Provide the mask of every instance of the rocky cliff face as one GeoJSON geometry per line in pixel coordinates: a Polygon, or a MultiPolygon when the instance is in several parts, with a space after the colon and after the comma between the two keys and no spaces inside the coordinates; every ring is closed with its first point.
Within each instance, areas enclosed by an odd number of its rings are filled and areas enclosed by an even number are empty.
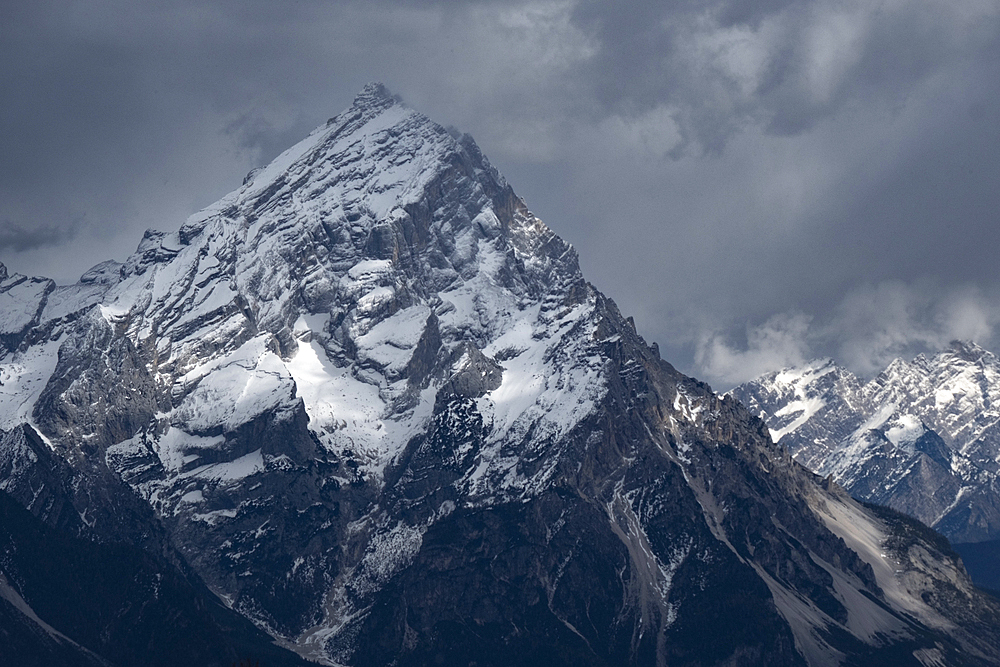
{"type": "Polygon", "coordinates": [[[949,349],[931,357],[919,356],[911,362],[896,360],[867,384],[829,361],[769,374],[730,392],[768,423],[775,440],[789,449],[794,458],[821,475],[830,476],[857,497],[890,506],[914,516],[959,543],[1000,538],[1000,431],[997,426],[1000,421],[1000,359],[972,343],[954,342],[949,349]]]}
{"type": "Polygon", "coordinates": [[[896,525],[821,483],[769,439],[765,425],[736,402],[673,370],[579,271],[575,252],[532,214],[469,138],[450,133],[375,86],[368,86],[350,107],[174,233],[149,232],[125,264],[100,264],[71,288],[10,276],[0,286],[9,301],[0,417],[12,443],[38,435],[29,446],[5,446],[3,487],[38,515],[104,541],[128,534],[179,558],[231,606],[299,654],[325,664],[826,665],[875,659],[887,664],[989,664],[1000,655],[997,633],[978,623],[995,608],[971,588],[962,566],[918,536],[905,544],[890,565],[884,550],[896,525]]]}

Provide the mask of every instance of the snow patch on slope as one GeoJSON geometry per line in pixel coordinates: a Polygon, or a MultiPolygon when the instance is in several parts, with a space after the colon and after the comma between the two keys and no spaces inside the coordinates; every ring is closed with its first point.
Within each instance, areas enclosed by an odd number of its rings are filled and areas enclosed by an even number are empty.
{"type": "MultiPolygon", "coordinates": [[[[154,448],[158,457],[166,470],[176,473],[184,467],[200,458],[199,450],[215,450],[225,442],[225,437],[221,435],[209,437],[205,436],[193,435],[180,428],[170,426],[167,431],[157,440],[154,448]]],[[[108,456],[130,454],[134,455],[143,453],[138,437],[113,446],[108,449],[108,456]]]]}
{"type": "Polygon", "coordinates": [[[379,322],[366,333],[356,338],[355,343],[358,347],[359,358],[370,360],[382,368],[387,375],[397,375],[406,367],[423,332],[427,318],[431,311],[429,307],[422,305],[416,305],[401,311],[379,322]]]}
{"type": "Polygon", "coordinates": [[[205,465],[180,475],[181,478],[195,477],[216,482],[230,482],[242,480],[264,470],[265,465],[261,450],[257,450],[227,462],[223,462],[205,465]]]}
{"type": "Polygon", "coordinates": [[[0,334],[15,334],[20,332],[30,325],[38,313],[47,294],[53,288],[53,283],[46,279],[27,279],[22,276],[13,276],[0,283],[0,328],[0,334]]]}
{"type": "Polygon", "coordinates": [[[0,362],[0,429],[6,430],[25,422],[31,423],[31,416],[33,408],[56,368],[58,361],[58,351],[63,338],[46,341],[23,350],[7,354],[0,362]]]}
{"type": "Polygon", "coordinates": [[[294,389],[293,381],[280,357],[268,348],[269,336],[258,336],[224,358],[190,372],[187,377],[199,377],[197,386],[174,411],[171,417],[172,423],[195,432],[205,432],[221,426],[225,431],[232,431],[267,411],[291,401],[294,389]]]}
{"type": "MultiPolygon", "coordinates": [[[[377,385],[357,377],[353,366],[338,367],[331,361],[320,341],[326,321],[325,317],[302,318],[296,322],[294,330],[300,342],[294,356],[284,364],[295,385],[296,397],[302,399],[310,420],[309,427],[327,449],[338,454],[348,451],[359,454],[368,472],[380,474],[386,463],[395,458],[411,437],[425,428],[433,411],[434,389],[428,388],[421,393],[416,407],[402,414],[392,415],[390,396],[405,390],[405,380],[395,387],[377,385]]],[[[374,328],[363,341],[371,346],[363,350],[366,355],[379,355],[397,365],[409,359],[410,351],[394,345],[415,345],[418,339],[417,324],[427,317],[429,309],[421,305],[400,312],[374,328]]]]}
{"type": "Polygon", "coordinates": [[[777,442],[787,433],[797,430],[825,406],[826,402],[821,398],[817,397],[807,398],[804,397],[799,400],[790,402],[774,414],[777,417],[781,417],[793,415],[798,415],[793,421],[783,428],[775,430],[769,429],[773,441],[777,442]]]}
{"type": "Polygon", "coordinates": [[[824,399],[811,391],[811,387],[817,380],[834,371],[836,367],[830,359],[822,359],[798,368],[786,368],[775,375],[773,383],[778,391],[791,391],[795,397],[775,413],[775,417],[786,417],[798,415],[795,419],[780,429],[769,429],[773,441],[777,442],[785,435],[798,429],[827,405],[824,399]]]}
{"type": "Polygon", "coordinates": [[[921,421],[915,416],[908,414],[904,414],[899,416],[885,432],[886,437],[897,447],[904,447],[912,451],[913,445],[926,431],[921,421]]]}
{"type": "MultiPolygon", "coordinates": [[[[558,316],[543,334],[535,330],[530,320],[537,319],[537,307],[531,309],[536,316],[517,323],[484,350],[487,355],[495,355],[502,350],[511,348],[524,350],[511,359],[503,361],[503,380],[500,386],[479,400],[480,413],[491,416],[494,428],[494,438],[509,437],[517,439],[534,425],[536,436],[557,438],[565,434],[583,417],[591,413],[605,391],[603,380],[603,358],[585,350],[574,350],[580,355],[566,359],[566,363],[554,363],[551,352],[561,348],[564,337],[578,326],[586,327],[584,336],[593,332],[593,324],[587,320],[593,311],[593,303],[578,305],[558,316]]],[[[573,339],[578,339],[580,332],[575,330],[573,339]]],[[[569,347],[580,347],[574,342],[569,347]]]]}

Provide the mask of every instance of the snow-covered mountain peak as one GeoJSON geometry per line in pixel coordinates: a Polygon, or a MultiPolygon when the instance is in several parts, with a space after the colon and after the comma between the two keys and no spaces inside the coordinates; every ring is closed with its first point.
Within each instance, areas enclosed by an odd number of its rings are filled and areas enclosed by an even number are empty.
{"type": "Polygon", "coordinates": [[[812,361],[802,366],[794,367],[787,367],[776,373],[774,378],[775,384],[783,386],[802,386],[810,384],[819,378],[837,370],[837,366],[831,358],[825,358],[812,361]]]}
{"type": "Polygon", "coordinates": [[[896,359],[867,383],[855,379],[833,384],[815,372],[820,362],[763,376],[732,391],[767,422],[773,434],[802,464],[824,475],[830,474],[853,493],[877,502],[889,502],[962,540],[982,539],[1000,533],[999,493],[1000,479],[1000,359],[972,341],[953,341],[947,348],[935,354],[917,356],[913,360],[896,359]],[[781,378],[795,378],[795,383],[782,382],[781,378]]]}
{"type": "Polygon", "coordinates": [[[775,391],[781,393],[791,393],[800,399],[815,398],[820,398],[829,392],[833,386],[846,380],[855,380],[854,376],[847,370],[839,366],[831,359],[826,358],[813,361],[798,367],[788,367],[774,374],[773,383],[775,391]]]}
{"type": "Polygon", "coordinates": [[[920,411],[946,441],[952,442],[966,438],[970,431],[981,429],[1000,417],[995,407],[1000,399],[1000,363],[994,355],[974,343],[954,341],[946,350],[931,356],[920,356],[912,362],[896,360],[864,387],[865,399],[872,402],[918,403],[920,411]]]}
{"type": "MultiPolygon", "coordinates": [[[[402,104],[379,84],[368,85],[350,107],[248,178],[240,188],[190,218],[176,232],[146,231],[134,254],[123,263],[105,262],[86,272],[77,285],[57,288],[49,282],[8,279],[0,299],[11,299],[5,330],[20,334],[37,325],[47,330],[53,349],[79,348],[98,331],[123,331],[133,349],[150,351],[145,368],[150,396],[166,389],[168,398],[148,407],[148,415],[160,415],[136,437],[123,442],[109,434],[78,433],[75,441],[107,439],[117,469],[155,454],[171,485],[197,461],[235,460],[253,453],[231,448],[218,437],[266,414],[292,419],[300,401],[316,438],[328,451],[358,461],[360,474],[379,476],[412,436],[425,428],[441,387],[469,386],[469,370],[455,365],[460,347],[492,378],[476,395],[482,410],[503,427],[496,433],[563,432],[583,416],[603,390],[599,366],[587,349],[601,340],[584,334],[596,330],[595,295],[580,274],[575,251],[535,217],[485,158],[470,137],[451,132],[402,104]],[[244,387],[231,404],[233,386],[244,387]]],[[[12,419],[23,419],[43,396],[12,385],[12,419]]],[[[51,355],[35,371],[11,370],[41,390],[38,379],[53,372],[51,355]]]]}
{"type": "Polygon", "coordinates": [[[401,101],[399,97],[394,95],[382,82],[373,81],[366,84],[353,100],[351,108],[362,110],[363,113],[372,110],[385,108],[401,101]]]}
{"type": "Polygon", "coordinates": [[[952,340],[944,354],[950,354],[971,363],[975,363],[986,358],[995,361],[996,357],[990,352],[981,347],[973,341],[957,340],[952,340]]]}

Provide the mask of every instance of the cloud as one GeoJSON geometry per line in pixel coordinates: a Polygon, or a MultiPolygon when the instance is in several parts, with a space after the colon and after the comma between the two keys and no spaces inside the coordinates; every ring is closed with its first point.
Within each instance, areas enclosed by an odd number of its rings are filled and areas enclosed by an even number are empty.
{"type": "Polygon", "coordinates": [[[857,288],[839,304],[826,328],[820,335],[831,341],[836,341],[838,358],[852,370],[864,376],[871,376],[897,357],[911,357],[922,352],[938,352],[954,339],[972,340],[983,345],[992,345],[994,328],[1000,320],[1000,303],[992,302],[973,286],[967,285],[944,289],[930,281],[908,284],[897,281],[889,281],[876,285],[857,288]]]}
{"type": "Polygon", "coordinates": [[[987,300],[977,288],[967,287],[952,294],[939,308],[937,316],[942,328],[945,338],[976,341],[988,345],[994,343],[994,331],[1000,320],[1000,304],[987,300]]]}
{"type": "Polygon", "coordinates": [[[772,371],[801,364],[814,358],[830,356],[862,377],[871,377],[897,358],[909,359],[921,353],[937,353],[954,340],[969,340],[988,347],[995,343],[994,335],[1000,320],[1000,299],[988,297],[974,286],[943,287],[928,279],[909,284],[894,280],[858,287],[847,294],[836,307],[822,317],[796,313],[775,315],[761,325],[747,327],[745,344],[731,343],[731,338],[717,332],[704,333],[698,344],[695,360],[700,374],[725,389],[772,371]]]}
{"type": "Polygon", "coordinates": [[[39,225],[26,225],[5,219],[0,222],[0,251],[11,250],[18,252],[62,245],[73,239],[76,235],[79,227],[79,221],[68,225],[47,224],[39,225]]]}
{"type": "Polygon", "coordinates": [[[988,2],[939,3],[931,0],[897,0],[875,4],[855,0],[778,1],[751,4],[721,1],[636,2],[624,13],[616,5],[594,0],[583,0],[575,5],[574,21],[596,39],[596,56],[581,64],[594,88],[593,94],[611,112],[633,113],[667,103],[685,109],[683,129],[696,150],[718,151],[749,124],[762,124],[777,135],[798,135],[856,103],[899,108],[915,88],[991,46],[1000,13],[996,5],[988,2]]]}
{"type": "Polygon", "coordinates": [[[699,341],[695,359],[705,377],[726,389],[755,378],[767,372],[805,363],[810,357],[810,347],[807,341],[811,317],[803,314],[783,314],[774,316],[761,325],[747,328],[745,348],[737,348],[729,344],[723,335],[709,333],[699,341]]]}

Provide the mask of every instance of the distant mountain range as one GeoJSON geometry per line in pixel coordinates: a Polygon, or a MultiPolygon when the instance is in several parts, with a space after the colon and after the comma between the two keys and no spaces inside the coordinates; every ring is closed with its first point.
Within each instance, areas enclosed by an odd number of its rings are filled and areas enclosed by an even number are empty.
{"type": "Polygon", "coordinates": [[[828,359],[771,373],[734,389],[730,394],[767,422],[773,438],[806,467],[825,477],[830,477],[857,498],[889,506],[914,516],[958,543],[1000,539],[1000,359],[971,342],[954,342],[948,349],[932,356],[920,356],[909,362],[898,359],[867,383],[828,359]]]}
{"type": "MultiPolygon", "coordinates": [[[[0,527],[0,638],[16,639],[23,655],[51,665],[136,665],[142,652],[183,651],[173,664],[213,664],[255,649],[265,667],[300,664],[301,657],[326,665],[633,666],[691,665],[994,665],[1000,663],[1000,603],[976,590],[949,544],[911,518],[855,500],[799,465],[745,406],[676,371],[580,272],[575,251],[532,213],[468,136],[444,129],[372,84],[346,109],[173,233],[149,231],[125,263],[102,262],[71,286],[0,272],[0,496],[6,516],[0,527]]],[[[879,421],[886,443],[921,454],[945,470],[952,449],[908,412],[879,421]]],[[[775,429],[798,433],[833,402],[803,389],[802,408],[776,408],[775,429]]],[[[775,381],[790,398],[813,381],[851,377],[816,367],[775,381]]]]}

